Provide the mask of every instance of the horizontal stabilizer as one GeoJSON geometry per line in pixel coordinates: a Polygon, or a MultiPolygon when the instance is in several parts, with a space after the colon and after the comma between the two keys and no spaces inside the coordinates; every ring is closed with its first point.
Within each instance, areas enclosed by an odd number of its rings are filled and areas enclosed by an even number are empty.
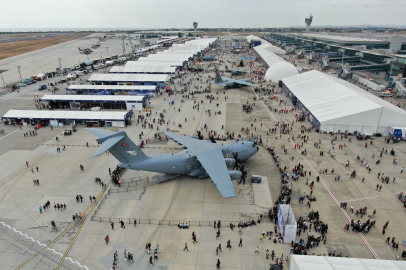
{"type": "MultiPolygon", "coordinates": [[[[94,157],[101,155],[107,151],[122,139],[126,136],[116,136],[118,137],[114,137],[110,138],[103,142],[96,152],[91,156],[94,157]]],[[[89,131],[91,130],[89,129],[88,129],[89,131]]]]}
{"type": "Polygon", "coordinates": [[[90,128],[88,128],[87,131],[99,138],[100,138],[104,137],[109,136],[117,133],[115,132],[107,131],[102,129],[90,128]]]}

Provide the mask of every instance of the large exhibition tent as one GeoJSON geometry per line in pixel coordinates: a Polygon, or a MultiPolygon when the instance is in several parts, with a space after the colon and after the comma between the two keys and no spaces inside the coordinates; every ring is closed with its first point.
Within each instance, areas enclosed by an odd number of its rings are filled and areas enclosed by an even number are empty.
{"type": "Polygon", "coordinates": [[[282,80],[284,89],[293,102],[306,116],[316,129],[322,132],[357,132],[369,135],[376,133],[380,133],[387,135],[391,126],[406,127],[406,112],[394,105],[346,81],[318,71],[313,70],[291,77],[282,80]]]}
{"type": "Polygon", "coordinates": [[[299,74],[299,72],[295,66],[289,63],[275,53],[283,54],[287,51],[281,50],[283,51],[278,51],[280,49],[268,43],[266,43],[261,45],[254,47],[254,49],[261,60],[265,62],[268,67],[268,69],[264,76],[265,80],[272,82],[277,82],[283,79],[299,74]]]}
{"type": "Polygon", "coordinates": [[[364,259],[357,258],[335,257],[319,256],[291,255],[291,261],[289,270],[375,270],[379,269],[392,270],[402,270],[406,269],[406,262],[402,261],[388,260],[364,259]]]}

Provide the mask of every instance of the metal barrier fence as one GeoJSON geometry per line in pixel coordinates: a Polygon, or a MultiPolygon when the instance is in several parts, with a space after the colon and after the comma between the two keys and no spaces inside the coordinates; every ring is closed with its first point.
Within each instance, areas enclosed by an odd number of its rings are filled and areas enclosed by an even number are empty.
{"type": "MultiPolygon", "coordinates": [[[[113,223],[120,223],[121,219],[126,224],[134,224],[134,220],[136,220],[136,224],[156,225],[173,226],[177,226],[184,223],[189,225],[189,227],[202,226],[210,226],[208,227],[214,226],[214,221],[203,221],[171,220],[148,219],[136,218],[128,218],[110,217],[106,217],[92,216],[92,221],[104,222],[113,223]]],[[[258,221],[260,216],[259,215],[254,218],[244,220],[236,221],[227,221],[222,223],[222,227],[230,227],[228,222],[230,222],[237,227],[240,222],[244,222],[253,220],[258,221]]],[[[261,223],[264,222],[262,218],[261,223]]]]}

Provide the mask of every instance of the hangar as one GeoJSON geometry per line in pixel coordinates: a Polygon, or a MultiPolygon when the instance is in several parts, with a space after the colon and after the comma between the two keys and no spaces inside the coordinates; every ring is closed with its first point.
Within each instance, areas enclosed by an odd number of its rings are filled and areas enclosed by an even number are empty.
{"type": "Polygon", "coordinates": [[[130,95],[45,95],[39,99],[40,103],[44,104],[45,102],[47,108],[56,108],[60,109],[67,108],[75,110],[89,110],[93,108],[106,109],[117,109],[132,110],[130,109],[141,111],[147,104],[148,100],[146,96],[142,95],[138,96],[130,95]]]}
{"type": "Polygon", "coordinates": [[[384,135],[388,135],[391,126],[406,127],[406,111],[346,81],[318,71],[313,70],[288,78],[282,79],[282,87],[288,97],[292,98],[292,103],[298,108],[319,132],[326,132],[341,133],[348,132],[353,133],[357,132],[369,135],[380,133],[384,135]]]}

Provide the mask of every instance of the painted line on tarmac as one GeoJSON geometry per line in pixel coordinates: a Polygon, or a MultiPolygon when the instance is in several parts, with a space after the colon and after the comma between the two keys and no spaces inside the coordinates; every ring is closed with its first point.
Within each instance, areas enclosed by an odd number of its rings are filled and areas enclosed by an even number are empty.
{"type": "Polygon", "coordinates": [[[20,130],[21,129],[18,129],[2,137],[0,137],[0,139],[2,139],[20,130]]]}
{"type": "Polygon", "coordinates": [[[387,194],[381,195],[379,195],[368,197],[361,198],[349,200],[341,201],[344,202],[356,201],[363,200],[377,198],[387,196],[394,195],[402,193],[403,192],[398,192],[394,193],[387,194]]]}
{"type": "MultiPolygon", "coordinates": [[[[49,248],[44,244],[43,244],[37,240],[33,239],[35,238],[30,237],[26,234],[22,233],[22,232],[17,230],[6,224],[4,222],[0,222],[0,224],[1,224],[9,229],[10,229],[19,234],[36,243],[41,246],[43,246],[46,248],[43,250],[49,250],[62,257],[64,255],[61,253],[56,251],[55,249],[49,248]]],[[[70,258],[66,258],[68,259],[73,263],[78,265],[80,268],[84,268],[88,270],[89,270],[89,268],[80,264],[79,262],[75,261],[74,261],[70,258]]],[[[24,265],[16,269],[19,269],[25,265],[24,265]]]]}
{"type": "MultiPolygon", "coordinates": [[[[79,220],[77,220],[62,233],[55,239],[42,250],[31,258],[18,268],[15,270],[18,270],[22,268],[46,250],[49,249],[54,244],[67,232],[77,223],[78,223],[79,220]]],[[[93,203],[91,203],[83,213],[84,215],[89,210],[93,203]]],[[[99,193],[98,198],[103,194],[105,188],[99,193]]],[[[109,185],[111,181],[106,185],[106,187],[109,185]]],[[[61,257],[63,257],[62,255],[61,253],[61,257]]],[[[86,268],[88,269],[87,266],[86,268]]],[[[45,246],[44,244],[43,246],[45,246]]],[[[90,213],[89,214],[90,216],[90,213]]]]}
{"type": "MultiPolygon", "coordinates": [[[[324,187],[341,211],[344,214],[348,221],[351,221],[351,219],[347,213],[340,206],[340,204],[333,194],[329,189],[322,179],[321,177],[320,177],[320,181],[324,187]]],[[[369,249],[375,258],[379,260],[379,258],[371,246],[365,238],[361,233],[357,233],[369,249]]],[[[307,159],[307,158],[302,155],[300,151],[296,148],[295,148],[299,154],[305,161],[313,171],[316,176],[320,176],[317,172],[310,163],[307,159]]],[[[275,117],[274,117],[272,113],[264,103],[263,100],[260,100],[263,105],[265,108],[270,114],[275,121],[277,121],[275,117]]],[[[288,135],[286,135],[293,146],[295,144],[290,138],[288,135]]],[[[256,96],[259,101],[259,97],[255,91],[253,91],[256,96]]]]}
{"type": "MultiPolygon", "coordinates": [[[[96,199],[96,200],[93,204],[93,206],[89,212],[87,216],[84,220],[82,224],[79,228],[72,241],[69,245],[61,260],[56,269],[57,270],[61,267],[66,257],[67,260],[67,254],[68,254],[76,239],[80,233],[91,214],[95,208],[97,204],[102,196],[104,192],[111,182],[111,180],[110,180],[99,194],[96,199]]],[[[92,204],[89,206],[90,207],[92,204]]]]}

